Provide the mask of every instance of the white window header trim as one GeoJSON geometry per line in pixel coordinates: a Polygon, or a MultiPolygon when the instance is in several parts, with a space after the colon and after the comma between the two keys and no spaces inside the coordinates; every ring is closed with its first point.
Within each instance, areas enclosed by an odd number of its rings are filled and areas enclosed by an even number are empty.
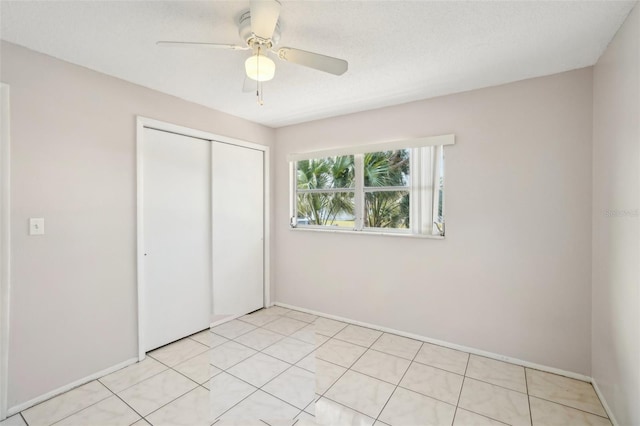
{"type": "Polygon", "coordinates": [[[317,158],[323,158],[336,156],[351,155],[373,152],[389,151],[410,148],[417,148],[430,146],[455,145],[455,134],[444,135],[394,141],[381,143],[331,149],[318,151],[299,153],[293,153],[288,155],[288,161],[292,162],[312,159],[317,158]]]}

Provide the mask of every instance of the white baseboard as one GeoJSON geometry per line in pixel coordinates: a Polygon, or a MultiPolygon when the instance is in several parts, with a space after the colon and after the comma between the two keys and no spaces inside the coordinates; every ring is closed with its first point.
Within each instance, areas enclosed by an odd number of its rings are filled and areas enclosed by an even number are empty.
{"type": "Polygon", "coordinates": [[[609,406],[604,396],[600,390],[595,379],[591,377],[591,383],[606,412],[613,426],[618,426],[619,424],[615,418],[612,411],[609,406]]]}
{"type": "Polygon", "coordinates": [[[9,408],[7,414],[11,416],[40,403],[51,398],[104,376],[111,373],[138,362],[138,358],[134,357],[118,364],[80,379],[59,388],[53,390],[28,401],[9,408]]]}
{"type": "Polygon", "coordinates": [[[449,348],[462,351],[481,356],[507,362],[525,367],[556,374],[575,379],[588,382],[592,382],[591,377],[577,373],[534,363],[474,348],[464,346],[423,336],[373,324],[357,321],[347,318],[328,314],[279,302],[276,302],[275,305],[308,313],[352,324],[370,328],[429,343],[449,348]]]}

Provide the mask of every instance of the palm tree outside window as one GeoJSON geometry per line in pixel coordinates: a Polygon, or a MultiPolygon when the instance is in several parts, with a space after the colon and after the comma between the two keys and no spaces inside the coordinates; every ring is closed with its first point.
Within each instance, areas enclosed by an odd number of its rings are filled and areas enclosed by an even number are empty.
{"type": "Polygon", "coordinates": [[[444,237],[444,151],[442,145],[434,146],[429,145],[402,149],[392,149],[343,155],[311,157],[292,161],[292,228],[307,228],[407,234],[444,237]]]}

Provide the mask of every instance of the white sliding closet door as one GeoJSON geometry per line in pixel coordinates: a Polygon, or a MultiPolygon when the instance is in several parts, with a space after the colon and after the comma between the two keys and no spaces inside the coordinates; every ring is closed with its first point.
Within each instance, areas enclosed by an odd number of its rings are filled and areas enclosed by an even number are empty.
{"type": "Polygon", "coordinates": [[[148,351],[209,327],[212,306],[211,243],[211,141],[145,128],[143,148],[143,180],[144,308],[142,312],[144,335],[144,350],[148,351]]]}
{"type": "Polygon", "coordinates": [[[264,307],[264,152],[252,149],[228,144],[212,142],[212,186],[213,274],[213,302],[215,315],[239,315],[264,307]]]}

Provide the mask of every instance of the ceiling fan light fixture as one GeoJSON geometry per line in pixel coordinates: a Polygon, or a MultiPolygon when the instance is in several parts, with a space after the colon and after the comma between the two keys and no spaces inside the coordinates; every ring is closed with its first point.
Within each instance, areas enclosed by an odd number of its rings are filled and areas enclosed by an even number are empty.
{"type": "Polygon", "coordinates": [[[253,80],[261,82],[268,81],[274,78],[275,72],[275,64],[273,60],[264,55],[257,53],[248,58],[245,62],[245,70],[248,77],[253,80]]]}

